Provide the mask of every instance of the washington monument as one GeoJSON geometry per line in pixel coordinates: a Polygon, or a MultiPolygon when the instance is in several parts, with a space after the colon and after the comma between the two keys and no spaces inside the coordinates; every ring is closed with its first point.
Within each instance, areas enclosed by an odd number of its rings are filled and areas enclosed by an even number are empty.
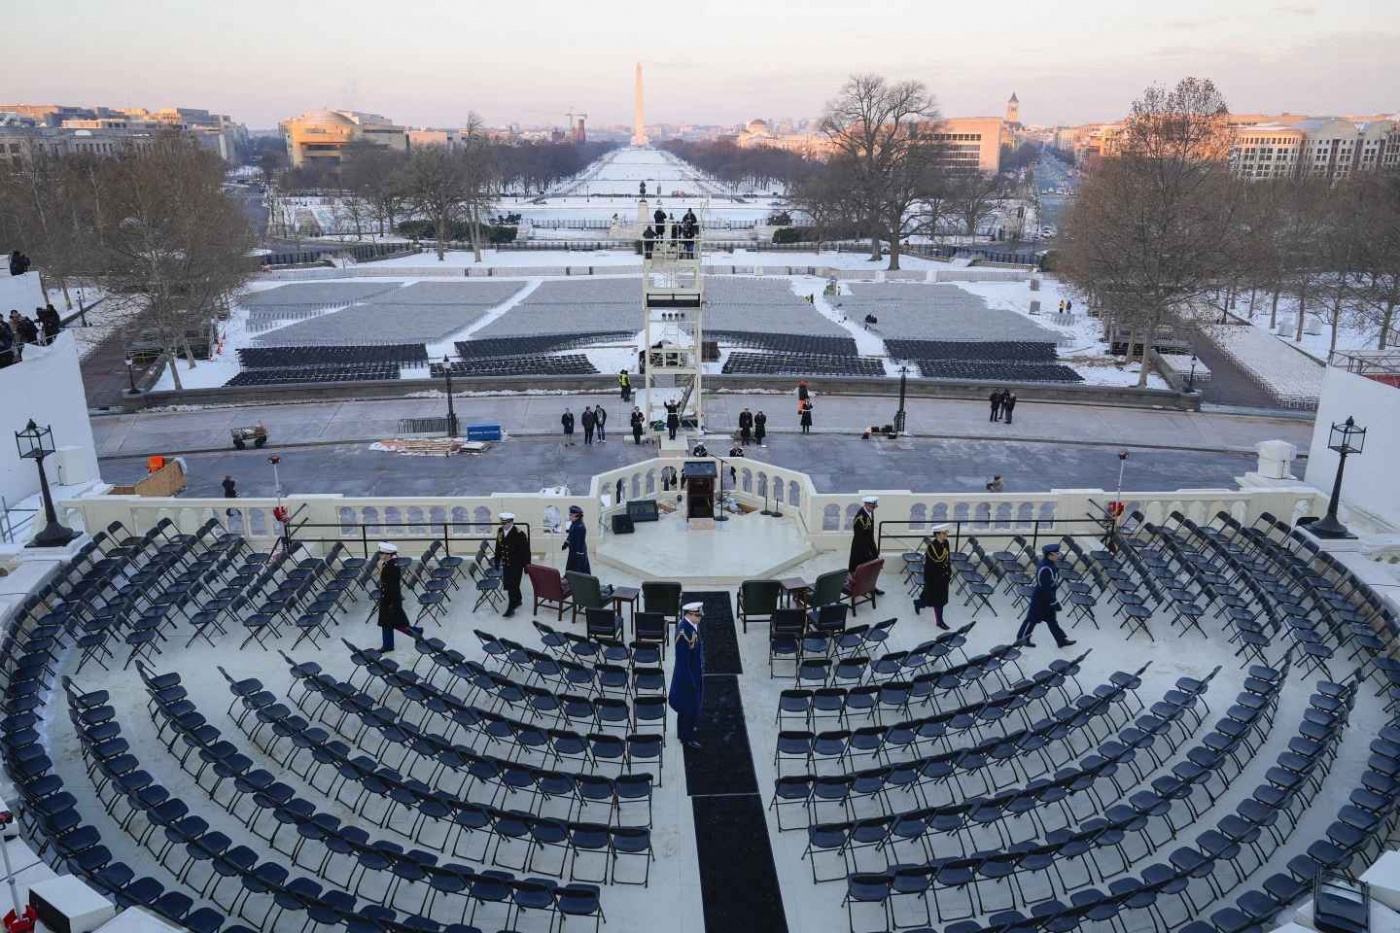
{"type": "Polygon", "coordinates": [[[643,98],[643,83],[642,64],[637,62],[635,72],[634,128],[631,140],[631,146],[646,146],[649,142],[645,129],[643,98]]]}

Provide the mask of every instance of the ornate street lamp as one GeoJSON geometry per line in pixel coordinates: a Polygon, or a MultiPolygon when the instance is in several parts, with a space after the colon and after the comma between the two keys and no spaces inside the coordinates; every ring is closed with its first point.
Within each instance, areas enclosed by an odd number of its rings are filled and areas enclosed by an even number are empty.
{"type": "Polygon", "coordinates": [[[45,458],[55,452],[50,426],[39,428],[31,418],[23,431],[14,432],[20,457],[35,460],[38,469],[41,493],[45,511],[46,526],[34,539],[30,546],[35,547],[63,547],[81,534],[60,524],[57,517],[51,496],[43,464],[45,458]]]}
{"type": "Polygon", "coordinates": [[[897,435],[905,434],[906,424],[906,413],[905,408],[907,375],[910,369],[905,365],[901,365],[900,370],[899,403],[894,422],[894,430],[897,435]]]}
{"type": "Polygon", "coordinates": [[[135,395],[139,394],[134,382],[134,359],[128,354],[124,360],[125,365],[128,376],[129,386],[127,393],[129,395],[135,395]]]}
{"type": "Polygon", "coordinates": [[[1349,416],[1344,423],[1332,425],[1328,448],[1340,455],[1327,513],[1324,518],[1306,527],[1309,532],[1318,537],[1331,539],[1351,537],[1350,531],[1337,519],[1337,513],[1346,458],[1350,454],[1362,454],[1367,429],[1356,425],[1353,418],[1349,416]]]}

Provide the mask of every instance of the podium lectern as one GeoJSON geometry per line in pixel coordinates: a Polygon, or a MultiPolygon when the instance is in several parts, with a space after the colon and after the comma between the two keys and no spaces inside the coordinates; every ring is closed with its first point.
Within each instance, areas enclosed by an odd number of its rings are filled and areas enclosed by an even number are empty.
{"type": "Polygon", "coordinates": [[[687,521],[694,519],[713,519],[718,476],[718,470],[716,462],[712,460],[694,460],[685,462],[683,470],[687,506],[686,515],[687,521]]]}

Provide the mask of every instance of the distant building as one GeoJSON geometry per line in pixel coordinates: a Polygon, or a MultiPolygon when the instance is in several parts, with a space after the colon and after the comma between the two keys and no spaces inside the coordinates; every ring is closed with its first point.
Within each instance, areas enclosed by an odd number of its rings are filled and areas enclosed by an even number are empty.
{"type": "Polygon", "coordinates": [[[1000,170],[1001,147],[1012,143],[1007,121],[994,117],[953,117],[939,121],[934,130],[934,139],[945,147],[947,161],[958,170],[978,171],[984,174],[997,174],[1000,170]]]}
{"type": "Polygon", "coordinates": [[[230,164],[240,161],[247,142],[247,129],[227,116],[200,109],[173,108],[151,111],[140,108],[75,107],[52,104],[0,104],[0,129],[6,138],[0,156],[12,165],[38,154],[59,155],[80,152],[115,154],[126,148],[147,145],[161,131],[178,131],[187,133],[230,164]]]}
{"type": "Polygon", "coordinates": [[[1019,105],[1019,100],[1014,90],[1007,102],[1005,117],[1005,122],[1010,125],[1020,126],[1019,105]]]}
{"type": "Polygon", "coordinates": [[[285,140],[291,165],[295,168],[316,164],[339,170],[344,148],[353,142],[366,141],[399,151],[407,151],[409,144],[407,131],[381,115],[345,110],[311,110],[279,124],[285,140]]]}

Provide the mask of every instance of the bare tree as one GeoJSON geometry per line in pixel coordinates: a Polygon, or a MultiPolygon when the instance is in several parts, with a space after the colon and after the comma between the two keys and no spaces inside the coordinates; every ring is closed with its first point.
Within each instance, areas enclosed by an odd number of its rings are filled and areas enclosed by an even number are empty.
{"type": "Polygon", "coordinates": [[[922,82],[909,81],[892,84],[876,74],[851,76],[837,98],[828,103],[820,126],[838,154],[845,156],[853,173],[854,188],[862,205],[861,220],[867,226],[871,239],[872,260],[879,260],[881,234],[890,237],[890,271],[899,269],[901,237],[907,233],[905,224],[912,207],[923,197],[934,180],[939,151],[933,131],[937,114],[934,100],[922,82]]]}
{"type": "MultiPolygon", "coordinates": [[[[1210,81],[1186,78],[1173,89],[1149,88],[1134,105],[1120,137],[1121,151],[1088,177],[1066,218],[1062,247],[1064,276],[1078,288],[1110,303],[1117,318],[1128,325],[1148,349],[1162,325],[1187,311],[1228,272],[1229,256],[1221,247],[1232,227],[1238,184],[1228,175],[1227,157],[1231,139],[1226,102],[1210,81]]],[[[1152,363],[1145,351],[1138,384],[1145,387],[1152,363]]]]}
{"type": "Polygon", "coordinates": [[[975,236],[982,221],[991,214],[1001,199],[1005,188],[1004,180],[994,175],[986,175],[979,172],[965,172],[949,181],[949,199],[952,212],[961,219],[966,235],[975,236]]]}
{"type": "Polygon", "coordinates": [[[341,171],[342,183],[347,191],[364,202],[377,223],[380,236],[393,231],[397,217],[402,210],[405,199],[404,165],[407,159],[406,153],[365,141],[358,141],[345,147],[341,171]]]}
{"type": "Polygon", "coordinates": [[[484,132],[484,122],[478,114],[471,112],[468,116],[467,124],[462,132],[461,143],[458,151],[464,166],[465,194],[464,205],[469,227],[475,263],[482,263],[482,217],[488,215],[500,191],[501,179],[497,150],[484,132]]]}
{"type": "Polygon", "coordinates": [[[842,238],[862,230],[861,221],[864,211],[855,183],[857,172],[850,158],[842,154],[837,154],[794,185],[790,201],[811,218],[817,238],[816,247],[819,253],[824,241],[834,238],[842,238]]]}
{"type": "Polygon", "coordinates": [[[466,163],[457,153],[443,145],[430,145],[411,150],[405,166],[405,192],[413,211],[433,223],[436,237],[436,253],[439,261],[444,261],[447,245],[451,237],[454,223],[464,217],[466,204],[470,196],[470,183],[467,177],[466,163]]]}
{"type": "Polygon", "coordinates": [[[1355,265],[1359,280],[1357,292],[1360,315],[1366,326],[1376,331],[1376,349],[1383,350],[1394,345],[1397,339],[1397,310],[1400,306],[1400,176],[1370,175],[1356,181],[1361,188],[1360,207],[1354,220],[1359,248],[1355,265]]]}

